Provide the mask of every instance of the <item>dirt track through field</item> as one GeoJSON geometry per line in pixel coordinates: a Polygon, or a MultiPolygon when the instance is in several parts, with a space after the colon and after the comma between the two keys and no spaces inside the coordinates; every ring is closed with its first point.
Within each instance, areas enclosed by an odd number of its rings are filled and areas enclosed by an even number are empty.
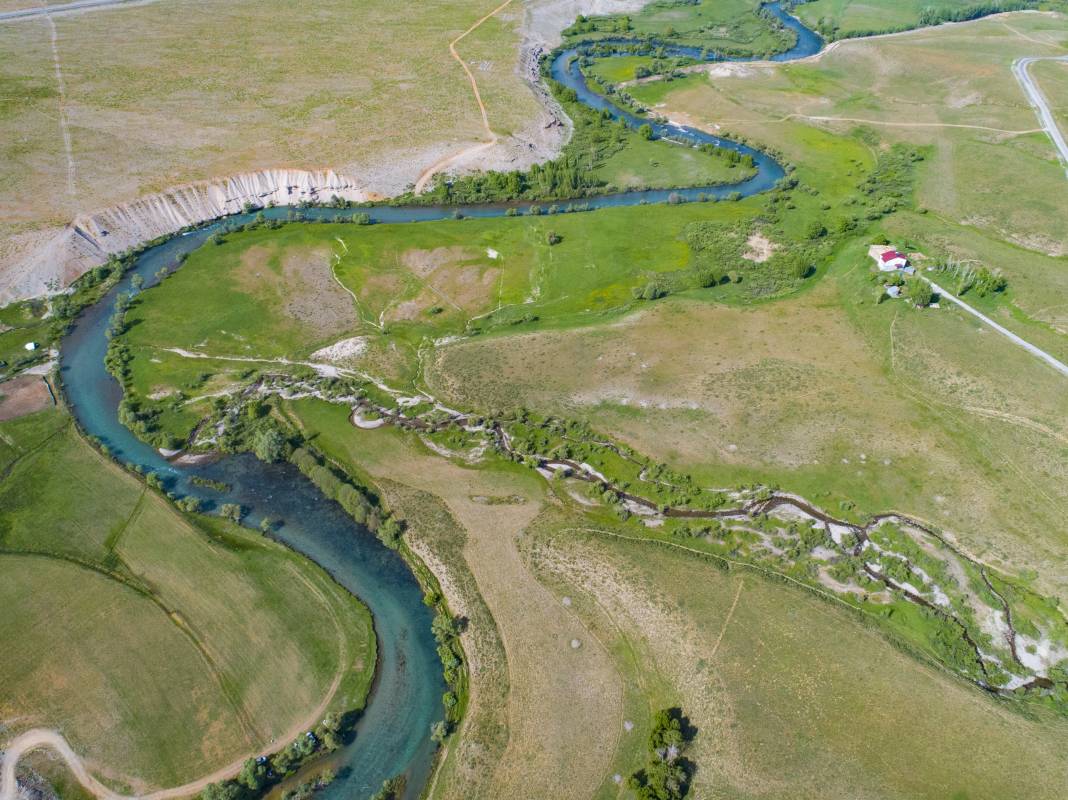
{"type": "Polygon", "coordinates": [[[496,145],[498,140],[489,123],[487,111],[483,101],[474,75],[455,47],[458,43],[488,20],[510,5],[513,0],[506,0],[502,4],[484,16],[449,43],[449,50],[452,58],[458,62],[468,77],[477,104],[482,118],[483,127],[488,141],[472,146],[439,160],[422,172],[415,185],[415,193],[420,194],[435,175],[463,157],[485,150],[496,145]]]}
{"type": "Polygon", "coordinates": [[[744,580],[740,580],[733,601],[726,616],[722,627],[710,654],[710,658],[715,656],[727,631],[739,601],[744,585],[744,580]]]}

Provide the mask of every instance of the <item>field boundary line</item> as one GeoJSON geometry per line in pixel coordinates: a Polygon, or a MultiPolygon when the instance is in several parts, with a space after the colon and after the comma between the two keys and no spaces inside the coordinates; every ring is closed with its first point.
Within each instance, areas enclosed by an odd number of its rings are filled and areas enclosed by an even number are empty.
{"type": "Polygon", "coordinates": [[[439,160],[422,172],[415,183],[414,192],[420,195],[433,176],[464,156],[480,152],[496,145],[498,140],[489,123],[488,113],[480,93],[476,78],[457,50],[456,45],[468,35],[512,3],[512,0],[504,0],[504,2],[481,18],[449,43],[450,56],[459,63],[469,80],[482,120],[483,129],[489,141],[466,148],[439,160]]]}
{"type": "Polygon", "coordinates": [[[141,493],[126,519],[118,529],[111,532],[105,541],[105,549],[114,553],[117,549],[121,541],[123,536],[142,509],[148,490],[147,484],[145,484],[142,489],[141,493]]]}
{"type": "Polygon", "coordinates": [[[0,484],[7,480],[11,475],[16,467],[26,458],[32,455],[45,447],[53,439],[59,435],[66,432],[69,423],[64,423],[39,441],[34,443],[27,447],[23,447],[18,442],[11,445],[18,453],[0,472],[0,484]]]}

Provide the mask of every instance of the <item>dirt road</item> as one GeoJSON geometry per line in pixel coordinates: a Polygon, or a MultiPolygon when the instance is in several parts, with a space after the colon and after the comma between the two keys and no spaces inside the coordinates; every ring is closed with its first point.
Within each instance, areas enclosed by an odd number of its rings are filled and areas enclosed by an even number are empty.
{"type": "Polygon", "coordinates": [[[433,176],[462,158],[495,146],[499,141],[490,126],[487,112],[474,75],[455,47],[458,43],[488,20],[510,5],[513,0],[505,0],[503,3],[477,21],[460,35],[450,42],[449,49],[452,58],[459,63],[469,79],[476,102],[479,108],[485,133],[489,140],[464,149],[436,162],[421,173],[415,184],[415,193],[419,194],[426,188],[433,176]]]}

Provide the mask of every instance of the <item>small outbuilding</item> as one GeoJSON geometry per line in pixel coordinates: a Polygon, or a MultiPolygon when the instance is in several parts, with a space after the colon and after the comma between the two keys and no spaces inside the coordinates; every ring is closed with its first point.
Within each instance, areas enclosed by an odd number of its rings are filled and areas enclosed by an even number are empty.
{"type": "Polygon", "coordinates": [[[30,341],[32,342],[28,342],[24,345],[24,349],[31,352],[36,350],[38,346],[36,342],[30,341]]]}

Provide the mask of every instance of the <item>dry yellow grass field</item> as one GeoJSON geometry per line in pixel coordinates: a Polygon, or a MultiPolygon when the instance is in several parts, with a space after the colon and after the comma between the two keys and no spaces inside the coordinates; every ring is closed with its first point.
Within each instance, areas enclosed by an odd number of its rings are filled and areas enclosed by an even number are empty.
{"type": "MultiPolygon", "coordinates": [[[[491,0],[367,1],[358,6],[337,0],[208,3],[202,0],[169,1],[0,24],[0,270],[44,244],[75,217],[191,182],[267,168],[336,169],[371,190],[390,194],[403,188],[440,157],[485,139],[481,118],[464,71],[449,55],[448,42],[499,4],[491,0]]],[[[487,21],[462,42],[461,54],[475,72],[495,132],[504,138],[517,133],[524,143],[501,153],[544,155],[545,116],[519,71],[521,3],[487,21]]]]}

